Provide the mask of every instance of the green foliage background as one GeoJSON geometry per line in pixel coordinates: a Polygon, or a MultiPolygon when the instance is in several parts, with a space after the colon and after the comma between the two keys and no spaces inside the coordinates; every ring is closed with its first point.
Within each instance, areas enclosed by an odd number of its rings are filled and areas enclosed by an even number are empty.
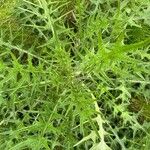
{"type": "Polygon", "coordinates": [[[40,0],[2,0],[0,3],[0,150],[90,150],[150,150],[149,138],[150,130],[150,103],[150,24],[150,0],[135,0],[131,1],[123,0],[40,0]]]}

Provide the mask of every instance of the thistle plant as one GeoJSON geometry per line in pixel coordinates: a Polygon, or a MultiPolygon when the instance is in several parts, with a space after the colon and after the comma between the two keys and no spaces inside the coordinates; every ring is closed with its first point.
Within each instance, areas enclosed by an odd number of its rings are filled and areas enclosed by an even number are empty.
{"type": "MultiPolygon", "coordinates": [[[[149,142],[150,126],[149,119],[150,115],[148,111],[150,107],[149,102],[150,96],[149,92],[150,84],[150,54],[150,23],[149,19],[150,4],[149,0],[137,0],[131,1],[109,0],[105,1],[87,0],[64,0],[60,1],[52,0],[22,0],[12,4],[13,9],[9,10],[5,9],[5,14],[0,12],[0,16],[4,15],[4,20],[15,20],[17,27],[13,24],[9,24],[5,22],[0,26],[0,92],[0,149],[9,150],[83,150],[148,150],[150,147],[149,142]]],[[[9,2],[5,1],[1,3],[6,6],[9,2]]]]}

